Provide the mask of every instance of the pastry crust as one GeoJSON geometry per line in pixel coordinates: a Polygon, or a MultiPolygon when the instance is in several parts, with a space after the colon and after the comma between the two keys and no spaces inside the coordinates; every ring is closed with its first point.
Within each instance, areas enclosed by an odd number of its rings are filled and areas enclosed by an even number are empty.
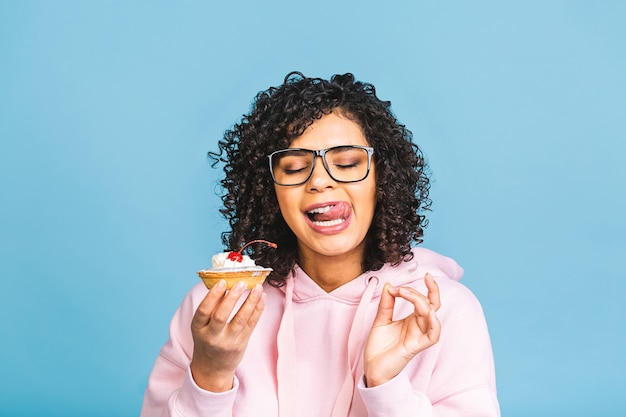
{"type": "Polygon", "coordinates": [[[271,268],[235,268],[221,269],[212,268],[198,271],[198,275],[202,280],[208,289],[212,288],[220,279],[224,279],[226,281],[227,289],[231,289],[237,282],[243,281],[248,289],[252,289],[255,285],[263,283],[272,270],[271,268]]]}

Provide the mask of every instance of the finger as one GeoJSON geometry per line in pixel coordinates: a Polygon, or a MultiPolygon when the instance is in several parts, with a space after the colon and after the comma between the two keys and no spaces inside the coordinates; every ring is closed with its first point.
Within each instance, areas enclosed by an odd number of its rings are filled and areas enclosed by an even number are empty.
{"type": "Polygon", "coordinates": [[[222,299],[226,291],[226,284],[224,280],[220,280],[210,289],[197,308],[191,323],[192,328],[201,328],[206,326],[209,322],[220,299],[222,299]]]}
{"type": "Polygon", "coordinates": [[[439,320],[436,314],[435,310],[431,309],[428,316],[430,325],[427,334],[429,341],[433,344],[438,342],[440,336],[441,330],[441,325],[439,320]]]}
{"type": "Polygon", "coordinates": [[[236,334],[243,330],[251,327],[253,328],[264,307],[264,302],[261,303],[262,298],[264,300],[262,286],[257,284],[249,293],[245,301],[240,308],[231,321],[229,330],[236,334]]]}
{"type": "Polygon", "coordinates": [[[239,299],[247,287],[244,282],[239,282],[234,285],[232,289],[228,291],[221,301],[217,306],[214,311],[209,324],[212,330],[218,330],[222,328],[227,324],[239,299]]]}
{"type": "Polygon", "coordinates": [[[266,293],[262,292],[259,301],[256,305],[248,321],[248,325],[252,330],[257,324],[266,304],[267,297],[266,293]]]}
{"type": "Polygon", "coordinates": [[[429,312],[426,325],[424,329],[420,328],[419,333],[411,333],[414,340],[420,341],[414,345],[414,351],[411,351],[414,355],[434,345],[439,341],[441,330],[441,325],[436,315],[435,311],[431,309],[429,312]]]}
{"type": "Polygon", "coordinates": [[[441,305],[440,298],[440,294],[438,285],[432,276],[428,273],[426,273],[425,278],[425,283],[428,290],[428,298],[435,311],[439,309],[441,305]]]}
{"type": "Polygon", "coordinates": [[[408,301],[414,305],[416,315],[423,317],[427,317],[431,307],[429,299],[418,291],[412,288],[408,287],[398,287],[398,296],[408,301]]]}
{"type": "Polygon", "coordinates": [[[390,293],[394,290],[390,283],[385,283],[382,291],[377,313],[372,326],[374,327],[387,324],[392,322],[393,318],[393,313],[395,302],[395,297],[390,293]]]}
{"type": "Polygon", "coordinates": [[[262,292],[258,303],[256,304],[254,309],[247,321],[247,325],[242,331],[239,336],[242,337],[249,338],[252,332],[256,326],[259,321],[262,312],[263,312],[266,302],[266,298],[267,298],[266,294],[262,292]]]}

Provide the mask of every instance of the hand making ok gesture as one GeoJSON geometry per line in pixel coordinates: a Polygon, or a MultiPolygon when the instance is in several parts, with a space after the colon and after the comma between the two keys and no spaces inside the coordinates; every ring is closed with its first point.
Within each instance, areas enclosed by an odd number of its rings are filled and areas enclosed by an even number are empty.
{"type": "Polygon", "coordinates": [[[438,286],[432,277],[427,273],[424,280],[428,291],[426,296],[411,287],[394,287],[388,283],[384,285],[378,310],[365,346],[364,355],[364,364],[365,382],[368,387],[373,387],[384,383],[398,375],[415,355],[433,345],[439,340],[441,328],[436,313],[440,306],[440,298],[438,286]],[[393,320],[393,314],[396,298],[401,298],[413,304],[414,308],[413,313],[399,320],[393,320]]]}

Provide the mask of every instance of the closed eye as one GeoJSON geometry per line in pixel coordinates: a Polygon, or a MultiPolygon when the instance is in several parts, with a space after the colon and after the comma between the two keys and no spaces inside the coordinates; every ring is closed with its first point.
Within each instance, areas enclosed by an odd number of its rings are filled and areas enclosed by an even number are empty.
{"type": "Polygon", "coordinates": [[[304,167],[302,168],[298,168],[286,169],[288,168],[283,169],[283,173],[286,175],[296,175],[305,172],[309,170],[309,167],[304,167]]]}
{"type": "Polygon", "coordinates": [[[358,167],[359,163],[358,161],[353,163],[347,164],[334,164],[335,167],[340,170],[347,170],[358,167]]]}

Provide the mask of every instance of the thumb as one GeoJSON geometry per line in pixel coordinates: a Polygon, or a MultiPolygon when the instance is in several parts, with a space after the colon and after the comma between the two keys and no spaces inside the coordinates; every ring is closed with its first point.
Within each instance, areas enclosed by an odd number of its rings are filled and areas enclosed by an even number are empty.
{"type": "Polygon", "coordinates": [[[393,319],[393,313],[395,302],[395,297],[389,292],[392,287],[390,283],[385,283],[382,292],[376,316],[373,323],[373,327],[377,326],[384,325],[391,323],[393,319]]]}

